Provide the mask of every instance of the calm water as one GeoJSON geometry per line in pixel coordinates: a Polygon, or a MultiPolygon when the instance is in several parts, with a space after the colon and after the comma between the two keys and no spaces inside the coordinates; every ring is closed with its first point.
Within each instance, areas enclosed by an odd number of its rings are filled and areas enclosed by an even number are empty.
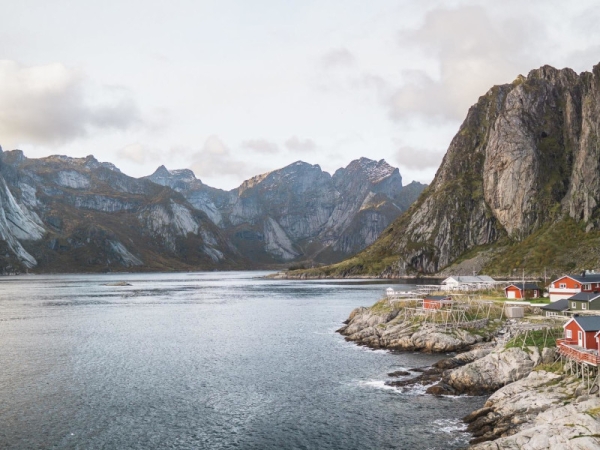
{"type": "Polygon", "coordinates": [[[356,347],[334,332],[354,307],[375,303],[388,285],[346,283],[273,281],[256,278],[260,272],[220,273],[33,276],[0,278],[0,448],[162,449],[177,448],[220,449],[440,449],[464,447],[468,439],[457,419],[483,404],[483,398],[433,398],[417,388],[402,392],[383,386],[389,371],[429,365],[439,357],[419,354],[395,354],[356,347]],[[102,284],[127,280],[132,286],[116,287],[102,284]]]}

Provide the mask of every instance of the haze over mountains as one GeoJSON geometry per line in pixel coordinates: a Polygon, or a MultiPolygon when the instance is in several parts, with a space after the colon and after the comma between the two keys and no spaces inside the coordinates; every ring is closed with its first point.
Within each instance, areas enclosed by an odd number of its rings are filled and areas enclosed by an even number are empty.
{"type": "Polygon", "coordinates": [[[23,271],[54,272],[85,272],[92,271],[246,269],[270,267],[299,261],[308,264],[339,261],[371,244],[388,225],[416,199],[425,186],[417,182],[403,187],[399,171],[382,160],[378,162],[362,158],[335,172],[333,176],[316,166],[299,161],[282,169],[254,177],[232,191],[224,191],[206,186],[189,170],[168,170],[162,165],[152,175],[138,179],[127,176],[112,164],[99,162],[92,156],[74,159],[62,155],[30,160],[19,150],[2,152],[0,167],[0,263],[4,273],[23,271]]]}

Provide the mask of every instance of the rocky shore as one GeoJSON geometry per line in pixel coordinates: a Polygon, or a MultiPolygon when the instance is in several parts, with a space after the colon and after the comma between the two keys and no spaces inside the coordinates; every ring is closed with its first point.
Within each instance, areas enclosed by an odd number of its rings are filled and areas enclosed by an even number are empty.
{"type": "Polygon", "coordinates": [[[491,395],[483,407],[464,418],[473,437],[470,448],[479,450],[514,449],[600,449],[600,400],[597,393],[590,394],[580,379],[569,375],[557,359],[556,348],[539,348],[535,346],[506,348],[507,339],[516,323],[511,320],[502,322],[493,320],[477,329],[447,329],[406,319],[401,310],[386,307],[383,301],[370,308],[359,307],[353,311],[343,327],[338,330],[347,340],[373,348],[383,348],[400,351],[457,352],[455,356],[440,360],[431,367],[414,369],[389,374],[392,379],[386,384],[400,388],[417,384],[428,386],[426,393],[434,395],[491,395]]]}
{"type": "Polygon", "coordinates": [[[450,352],[463,350],[486,340],[490,335],[486,330],[476,334],[460,329],[455,329],[449,332],[442,332],[434,325],[421,325],[410,320],[406,321],[401,314],[401,310],[388,308],[381,302],[370,308],[360,307],[353,311],[343,327],[338,330],[349,341],[353,341],[360,345],[364,345],[373,348],[384,348],[394,350],[402,350],[434,352],[450,352]]]}

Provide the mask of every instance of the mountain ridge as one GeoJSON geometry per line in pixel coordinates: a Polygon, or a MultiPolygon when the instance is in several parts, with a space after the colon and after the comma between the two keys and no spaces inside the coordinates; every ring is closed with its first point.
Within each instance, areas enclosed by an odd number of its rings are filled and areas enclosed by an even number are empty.
{"type": "MultiPolygon", "coordinates": [[[[332,211],[337,207],[342,195],[333,188],[332,176],[316,166],[300,162],[258,177],[234,190],[225,191],[205,185],[188,169],[168,170],[162,165],[149,177],[135,178],[127,176],[111,163],[100,162],[92,155],[82,158],[54,155],[44,158],[27,158],[21,150],[2,151],[0,146],[0,270],[4,273],[27,271],[46,272],[246,269],[267,267],[314,256],[328,246],[305,242],[314,238],[309,219],[316,217],[322,227],[332,217],[319,215],[324,203],[332,211]]],[[[402,208],[394,205],[391,212],[383,210],[392,202],[387,196],[380,204],[364,204],[365,214],[354,205],[353,218],[369,213],[391,222],[402,208]]],[[[370,191],[359,194],[361,202],[370,195],[370,191]]],[[[358,245],[364,245],[364,236],[358,236],[358,245]]],[[[416,197],[417,189],[403,198],[416,197]]]]}
{"type": "Polygon", "coordinates": [[[460,267],[497,275],[509,275],[517,269],[527,268],[531,272],[575,270],[600,266],[600,256],[593,250],[600,242],[600,145],[600,63],[590,72],[576,73],[570,69],[556,69],[546,65],[530,71],[527,77],[519,76],[511,83],[494,86],[473,105],[451,142],[433,181],[412,206],[382,233],[375,243],[351,259],[313,272],[311,276],[344,276],[363,275],[382,276],[438,273],[443,270],[452,271],[452,265],[481,257],[479,263],[460,267]],[[568,239],[568,233],[577,239],[568,239]]]}

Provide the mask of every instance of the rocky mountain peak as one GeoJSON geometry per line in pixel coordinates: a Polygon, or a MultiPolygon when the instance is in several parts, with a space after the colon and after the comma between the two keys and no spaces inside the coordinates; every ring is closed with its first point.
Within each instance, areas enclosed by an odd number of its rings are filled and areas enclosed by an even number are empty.
{"type": "Polygon", "coordinates": [[[202,185],[201,181],[197,179],[192,171],[188,169],[169,170],[162,164],[154,173],[146,178],[157,184],[170,187],[175,190],[180,192],[188,188],[192,185],[197,187],[202,185]]]}
{"type": "Polygon", "coordinates": [[[114,164],[107,162],[99,162],[93,155],[89,155],[84,158],[84,167],[94,170],[102,167],[121,174],[120,168],[119,170],[114,164]]]}
{"type": "Polygon", "coordinates": [[[259,187],[265,189],[270,189],[275,186],[280,186],[291,185],[299,180],[306,187],[312,183],[320,183],[331,178],[330,174],[323,171],[319,165],[314,165],[301,161],[297,161],[282,168],[253,177],[243,182],[238,189],[238,193],[241,194],[251,189],[259,187]]]}
{"type": "Polygon", "coordinates": [[[383,159],[379,161],[376,161],[363,157],[359,159],[351,162],[346,169],[349,172],[362,172],[372,184],[376,184],[389,177],[395,174],[399,176],[399,170],[391,166],[383,159]]]}
{"type": "Polygon", "coordinates": [[[18,164],[23,162],[27,159],[26,158],[22,150],[11,150],[7,151],[2,152],[2,160],[7,163],[12,164],[18,164]]]}
{"type": "MultiPolygon", "coordinates": [[[[527,77],[519,76],[511,83],[493,87],[470,108],[467,116],[454,137],[431,185],[407,212],[398,219],[362,257],[360,261],[389,259],[391,264],[405,263],[407,268],[419,272],[436,273],[475,248],[490,251],[489,261],[504,271],[529,265],[528,269],[556,263],[563,257],[566,240],[557,246],[558,252],[548,247],[538,248],[532,234],[561,229],[575,223],[574,227],[587,233],[600,233],[600,149],[597,144],[600,139],[600,63],[590,72],[576,73],[570,69],[557,69],[547,65],[531,71],[527,77]],[[523,247],[525,251],[513,252],[516,247],[523,247]]],[[[600,256],[589,256],[587,266],[597,266],[600,262],[600,256]]],[[[584,252],[574,250],[573,256],[579,261],[583,258],[584,252]]],[[[347,274],[355,269],[343,266],[347,274]]],[[[574,262],[579,268],[584,262],[574,262]]]]}

